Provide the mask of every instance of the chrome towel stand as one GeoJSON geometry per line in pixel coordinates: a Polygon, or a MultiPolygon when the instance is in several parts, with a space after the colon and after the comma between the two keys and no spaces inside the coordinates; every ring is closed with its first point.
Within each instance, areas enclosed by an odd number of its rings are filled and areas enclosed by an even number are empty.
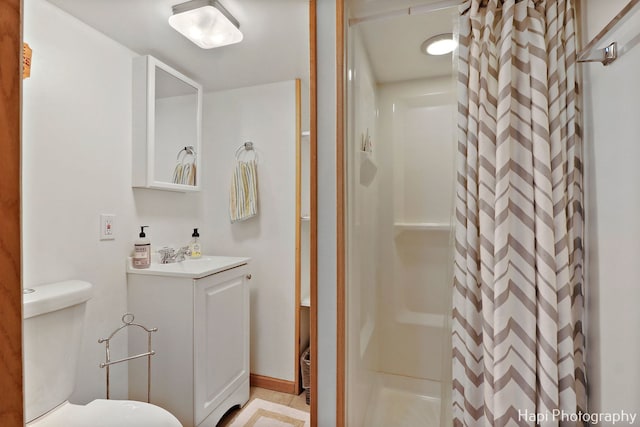
{"type": "Polygon", "coordinates": [[[151,334],[157,331],[157,328],[153,328],[149,329],[139,324],[133,323],[135,316],[131,313],[126,313],[121,317],[123,325],[118,328],[107,338],[100,338],[97,343],[105,343],[105,362],[100,363],[100,368],[106,368],[106,398],[110,399],[110,366],[116,364],[144,357],[147,357],[148,378],[147,385],[147,403],[150,403],[151,373],[151,358],[155,353],[151,345],[151,334]],[[130,326],[135,326],[143,329],[148,334],[148,352],[128,357],[113,361],[110,358],[110,340],[121,330],[130,326]]]}

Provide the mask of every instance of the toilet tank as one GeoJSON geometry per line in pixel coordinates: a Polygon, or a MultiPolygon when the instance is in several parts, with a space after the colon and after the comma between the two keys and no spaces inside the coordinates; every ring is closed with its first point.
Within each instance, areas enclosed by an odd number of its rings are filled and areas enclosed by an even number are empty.
{"type": "Polygon", "coordinates": [[[92,284],[79,279],[42,285],[34,288],[35,292],[23,294],[24,342],[24,376],[26,421],[28,422],[44,414],[67,400],[73,391],[75,383],[78,360],[83,331],[86,301],[92,297],[92,284]]]}

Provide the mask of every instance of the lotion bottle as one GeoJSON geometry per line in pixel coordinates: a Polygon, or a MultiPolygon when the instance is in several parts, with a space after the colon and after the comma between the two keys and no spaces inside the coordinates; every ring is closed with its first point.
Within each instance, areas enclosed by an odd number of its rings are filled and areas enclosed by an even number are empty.
{"type": "Polygon", "coordinates": [[[139,234],[139,238],[135,241],[134,246],[134,251],[132,263],[132,267],[139,269],[149,268],[151,261],[151,249],[150,240],[146,236],[144,229],[149,226],[140,226],[141,230],[139,234]]]}
{"type": "Polygon", "coordinates": [[[190,255],[191,258],[199,258],[202,256],[201,245],[200,245],[198,229],[194,227],[194,231],[192,235],[192,239],[189,245],[190,255]]]}

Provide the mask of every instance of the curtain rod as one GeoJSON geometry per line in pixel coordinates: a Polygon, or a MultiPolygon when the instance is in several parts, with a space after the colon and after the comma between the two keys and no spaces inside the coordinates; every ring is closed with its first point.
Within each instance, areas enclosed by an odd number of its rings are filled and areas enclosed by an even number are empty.
{"type": "Polygon", "coordinates": [[[350,18],[348,22],[350,26],[363,22],[387,19],[395,17],[413,15],[420,15],[459,6],[464,2],[460,0],[442,0],[437,2],[418,6],[414,6],[383,12],[366,15],[360,17],[350,18]]]}

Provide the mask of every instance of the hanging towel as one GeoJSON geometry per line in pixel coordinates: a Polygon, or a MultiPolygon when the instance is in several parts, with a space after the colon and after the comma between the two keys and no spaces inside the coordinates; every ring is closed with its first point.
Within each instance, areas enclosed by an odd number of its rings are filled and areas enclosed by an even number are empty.
{"type": "Polygon", "coordinates": [[[173,174],[173,183],[178,184],[196,186],[196,167],[197,161],[196,153],[193,146],[186,146],[180,150],[177,156],[177,162],[173,174]]]}
{"type": "Polygon", "coordinates": [[[231,183],[229,212],[231,223],[245,220],[257,215],[258,196],[257,179],[257,163],[254,159],[247,161],[237,161],[231,183]]]}

